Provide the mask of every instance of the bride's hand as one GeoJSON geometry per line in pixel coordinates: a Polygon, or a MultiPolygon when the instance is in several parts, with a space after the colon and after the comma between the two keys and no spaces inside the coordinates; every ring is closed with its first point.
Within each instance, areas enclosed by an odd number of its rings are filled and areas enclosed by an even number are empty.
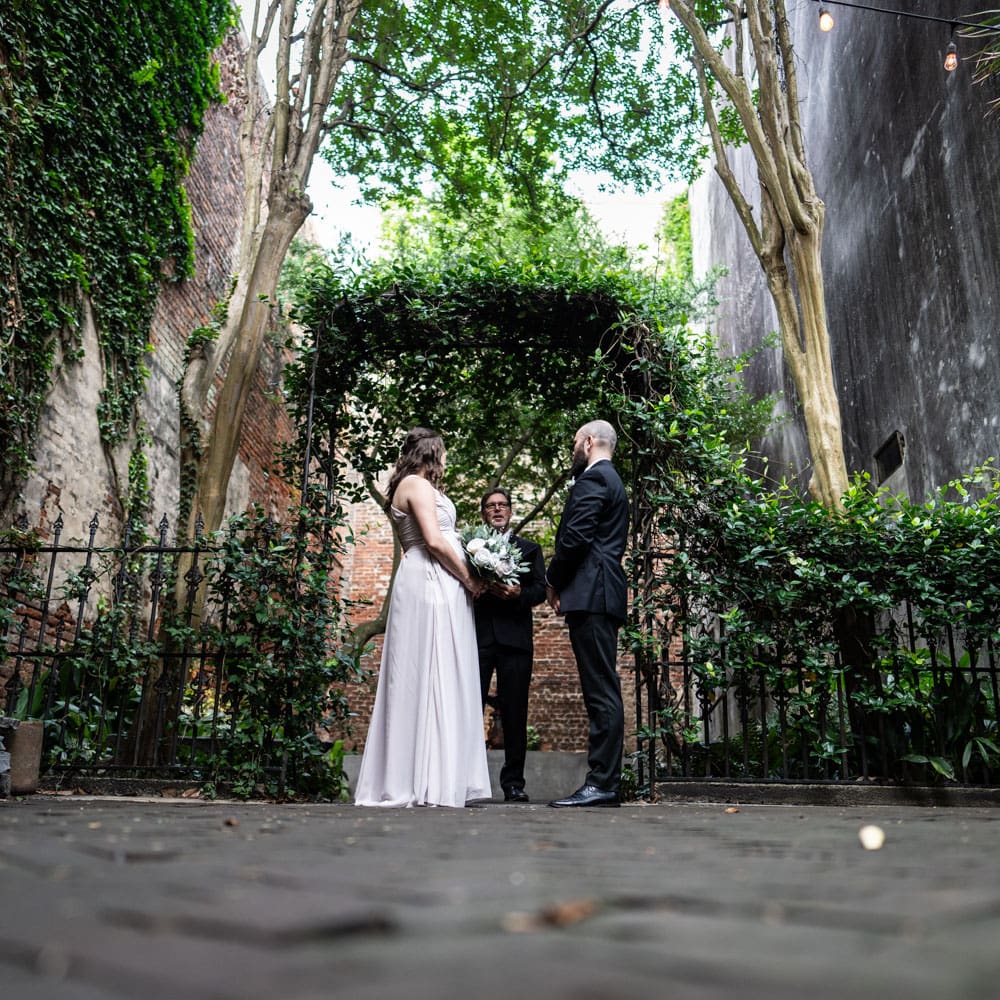
{"type": "Polygon", "coordinates": [[[470,577],[469,579],[462,582],[473,598],[477,598],[488,589],[488,585],[482,580],[476,577],[470,577]]]}

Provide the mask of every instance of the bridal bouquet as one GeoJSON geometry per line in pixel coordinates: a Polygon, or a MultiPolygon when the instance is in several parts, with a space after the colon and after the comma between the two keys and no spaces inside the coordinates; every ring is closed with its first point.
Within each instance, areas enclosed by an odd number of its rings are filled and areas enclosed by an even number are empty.
{"type": "Polygon", "coordinates": [[[497,582],[510,586],[517,585],[519,576],[530,571],[530,565],[522,560],[520,550],[502,533],[483,525],[473,528],[465,529],[461,534],[463,547],[467,560],[473,573],[489,582],[497,582]]]}

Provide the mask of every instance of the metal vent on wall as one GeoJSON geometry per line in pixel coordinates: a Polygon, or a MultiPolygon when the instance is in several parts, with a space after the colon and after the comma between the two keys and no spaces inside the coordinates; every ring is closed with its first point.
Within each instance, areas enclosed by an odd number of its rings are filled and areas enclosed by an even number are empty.
{"type": "Polygon", "coordinates": [[[876,468],[876,476],[877,484],[881,485],[896,471],[902,466],[905,449],[905,442],[902,434],[897,429],[876,452],[874,456],[876,468]]]}

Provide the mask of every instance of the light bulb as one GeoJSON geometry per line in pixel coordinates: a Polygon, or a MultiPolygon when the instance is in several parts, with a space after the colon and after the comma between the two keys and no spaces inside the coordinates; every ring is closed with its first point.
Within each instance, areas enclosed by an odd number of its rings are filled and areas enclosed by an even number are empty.
{"type": "Polygon", "coordinates": [[[944,61],[944,69],[949,72],[954,72],[957,68],[959,60],[957,53],[957,48],[956,44],[953,40],[949,43],[944,61]]]}
{"type": "Polygon", "coordinates": [[[834,19],[827,9],[821,7],[819,15],[819,26],[822,31],[827,32],[831,31],[835,23],[834,19]]]}

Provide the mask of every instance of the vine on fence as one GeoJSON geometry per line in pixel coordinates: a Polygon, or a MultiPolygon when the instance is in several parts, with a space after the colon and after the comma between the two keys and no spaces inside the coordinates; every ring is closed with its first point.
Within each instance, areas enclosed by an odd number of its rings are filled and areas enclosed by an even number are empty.
{"type": "Polygon", "coordinates": [[[331,798],[341,797],[346,789],[341,768],[342,744],[329,736],[350,715],[345,687],[362,676],[359,662],[342,640],[346,624],[337,591],[343,520],[337,513],[320,513],[304,504],[284,526],[273,522],[258,505],[231,522],[221,537],[221,550],[209,565],[209,581],[216,594],[223,598],[227,618],[217,623],[216,639],[225,671],[229,737],[222,743],[221,772],[230,774],[237,795],[265,791],[271,795],[294,793],[331,798]]]}
{"type": "MultiPolygon", "coordinates": [[[[822,722],[839,687],[845,688],[854,725],[872,746],[879,741],[893,778],[933,773],[950,778],[977,759],[988,767],[999,763],[996,693],[985,669],[976,674],[975,665],[1000,635],[1000,476],[990,462],[920,503],[875,489],[866,474],[855,477],[840,515],[802,498],[790,485],[768,486],[748,472],[745,453],[735,454],[725,439],[725,414],[713,405],[678,405],[674,396],[656,393],[625,401],[647,467],[661,470],[642,484],[651,534],[662,554],[637,601],[637,621],[665,620],[686,636],[685,655],[709,700],[730,687],[739,702],[762,675],[774,706],[795,738],[809,742],[814,760],[826,756],[831,762],[860,748],[841,746],[822,722]],[[965,671],[935,670],[935,654],[950,629],[964,655],[965,671]],[[914,611],[912,644],[893,614],[905,603],[914,611]],[[721,628],[713,632],[702,625],[717,614],[721,628]]],[[[696,745],[692,722],[707,705],[680,711],[676,704],[664,707],[658,736],[696,745]]],[[[646,367],[653,386],[675,377],[673,361],[652,345],[646,367]]],[[[636,627],[630,639],[654,661],[665,657],[656,634],[636,627]]],[[[758,742],[768,740],[773,718],[764,721],[758,742]]],[[[650,568],[636,552],[635,572],[650,568]]]]}
{"type": "Polygon", "coordinates": [[[21,718],[45,718],[47,764],[63,770],[84,767],[92,773],[135,769],[149,775],[171,775],[181,765],[184,776],[201,781],[209,794],[223,786],[240,796],[340,798],[344,793],[343,745],[331,734],[344,731],[350,712],[345,689],[362,676],[358,651],[344,641],[346,603],[339,595],[339,571],[344,542],[344,516],[310,492],[313,503],[293,509],[284,523],[277,523],[257,507],[234,519],[216,536],[197,541],[199,572],[205,571],[207,619],[194,623],[183,609],[158,610],[155,594],[165,589],[171,563],[184,547],[167,547],[165,519],[160,528],[160,545],[136,551],[148,532],[134,532],[114,551],[88,547],[85,565],[67,577],[52,601],[45,598],[43,553],[30,531],[6,532],[0,564],[0,627],[7,677],[0,677],[0,705],[21,718]],[[152,759],[144,760],[138,743],[153,734],[152,759]],[[34,629],[39,640],[20,645],[21,636],[34,629]]]}

